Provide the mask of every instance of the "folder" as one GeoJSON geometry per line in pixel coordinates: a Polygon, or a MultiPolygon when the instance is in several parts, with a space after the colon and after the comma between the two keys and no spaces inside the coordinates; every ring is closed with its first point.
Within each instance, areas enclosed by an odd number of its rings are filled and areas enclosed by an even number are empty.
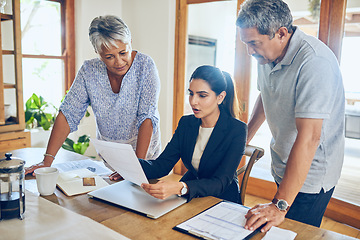
{"type": "Polygon", "coordinates": [[[260,231],[261,227],[254,231],[246,230],[244,227],[246,221],[245,216],[249,209],[242,205],[226,201],[222,201],[195,216],[176,226],[172,229],[203,239],[215,240],[222,239],[249,239],[253,236],[260,231]]]}

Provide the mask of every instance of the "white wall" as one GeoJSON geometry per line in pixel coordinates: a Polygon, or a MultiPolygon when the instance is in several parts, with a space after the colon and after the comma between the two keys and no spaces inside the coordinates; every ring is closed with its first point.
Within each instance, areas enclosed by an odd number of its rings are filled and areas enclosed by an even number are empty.
{"type": "MultiPolygon", "coordinates": [[[[163,149],[172,136],[172,119],[173,87],[174,51],[175,19],[175,0],[108,0],[104,1],[86,0],[77,0],[75,7],[76,54],[76,71],[80,68],[84,60],[97,57],[88,38],[88,28],[93,18],[97,16],[110,14],[118,16],[124,20],[131,30],[133,39],[132,43],[133,49],[149,55],[154,59],[158,69],[161,81],[161,90],[159,102],[160,124],[162,146],[163,149]]],[[[95,121],[92,117],[83,119],[81,126],[77,132],[73,133],[70,137],[75,139],[85,133],[90,134],[91,137],[95,137],[96,132],[95,121]]],[[[93,148],[89,148],[85,155],[95,156],[96,154],[93,148]]]]}
{"type": "Polygon", "coordinates": [[[123,19],[128,25],[132,33],[132,44],[133,48],[150,56],[154,59],[158,69],[161,82],[161,87],[159,103],[160,121],[160,126],[162,146],[164,148],[172,135],[172,120],[173,98],[174,55],[175,23],[175,0],[123,0],[123,19]]]}
{"type": "Polygon", "coordinates": [[[122,0],[108,0],[104,1],[92,0],[75,0],[75,23],[76,61],[76,69],[78,70],[81,66],[84,60],[93,58],[98,57],[91,44],[88,37],[88,29],[91,22],[95,17],[103,15],[116,15],[122,18],[122,0]]]}

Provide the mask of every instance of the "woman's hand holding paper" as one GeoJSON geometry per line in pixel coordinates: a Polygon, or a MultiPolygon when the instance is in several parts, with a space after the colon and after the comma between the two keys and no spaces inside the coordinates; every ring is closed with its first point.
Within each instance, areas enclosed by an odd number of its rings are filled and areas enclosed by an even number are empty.
{"type": "Polygon", "coordinates": [[[143,183],[141,186],[146,192],[156,198],[161,199],[165,199],[172,195],[181,193],[180,192],[180,191],[183,187],[182,183],[173,181],[160,181],[155,184],[147,184],[143,183]]]}
{"type": "Polygon", "coordinates": [[[113,172],[113,173],[109,175],[109,179],[113,181],[118,181],[123,179],[121,175],[119,173],[115,172],[113,172]]]}

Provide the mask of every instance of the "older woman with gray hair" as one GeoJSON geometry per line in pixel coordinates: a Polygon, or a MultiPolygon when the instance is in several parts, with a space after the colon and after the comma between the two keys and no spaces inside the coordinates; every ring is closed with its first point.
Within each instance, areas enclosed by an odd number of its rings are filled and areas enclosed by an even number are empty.
{"type": "MultiPolygon", "coordinates": [[[[94,18],[89,28],[89,38],[99,58],[88,60],[84,62],[62,104],[51,134],[43,161],[26,169],[26,173],[31,173],[37,168],[51,165],[58,151],[70,132],[76,131],[90,103],[95,116],[97,128],[97,138],[103,140],[131,144],[138,158],[145,159],[156,159],[160,153],[160,138],[159,123],[158,102],[160,87],[160,82],[157,69],[153,60],[145,54],[132,50],[131,43],[131,33],[126,24],[119,18],[115,16],[102,16],[94,18]]],[[[109,177],[116,181],[120,176],[115,173],[109,177]]]]}

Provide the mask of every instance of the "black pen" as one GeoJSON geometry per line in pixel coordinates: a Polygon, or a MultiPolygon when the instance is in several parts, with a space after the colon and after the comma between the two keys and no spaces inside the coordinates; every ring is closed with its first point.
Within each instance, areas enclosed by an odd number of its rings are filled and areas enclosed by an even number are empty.
{"type": "Polygon", "coordinates": [[[249,240],[258,233],[262,231],[260,230],[267,224],[265,223],[256,229],[250,234],[243,239],[244,240],[249,240]]]}

